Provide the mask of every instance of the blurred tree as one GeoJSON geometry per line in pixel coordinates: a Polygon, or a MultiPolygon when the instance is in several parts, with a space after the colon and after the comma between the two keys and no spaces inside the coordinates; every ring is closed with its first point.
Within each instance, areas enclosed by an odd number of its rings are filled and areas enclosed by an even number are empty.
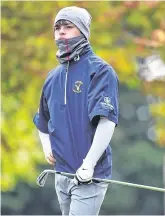
{"type": "Polygon", "coordinates": [[[54,66],[55,56],[55,52],[52,48],[53,38],[52,30],[51,26],[54,13],[54,8],[59,9],[51,2],[44,4],[42,2],[39,7],[39,2],[24,2],[14,1],[10,2],[2,2],[2,83],[2,98],[3,102],[2,107],[2,177],[2,190],[12,189],[20,178],[34,183],[37,172],[37,163],[43,163],[44,159],[41,149],[36,145],[38,142],[37,133],[32,122],[33,116],[37,108],[39,101],[39,96],[41,87],[47,72],[54,66]]]}

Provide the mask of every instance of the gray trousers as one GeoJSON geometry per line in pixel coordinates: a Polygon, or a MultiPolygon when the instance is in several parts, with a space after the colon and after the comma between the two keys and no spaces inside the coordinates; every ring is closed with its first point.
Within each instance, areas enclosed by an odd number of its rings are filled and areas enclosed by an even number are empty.
{"type": "Polygon", "coordinates": [[[105,182],[87,184],[75,185],[72,178],[67,177],[60,174],[55,174],[55,188],[59,203],[62,214],[63,215],[75,216],[76,215],[98,215],[106,192],[108,187],[108,183],[103,183],[105,182]]]}

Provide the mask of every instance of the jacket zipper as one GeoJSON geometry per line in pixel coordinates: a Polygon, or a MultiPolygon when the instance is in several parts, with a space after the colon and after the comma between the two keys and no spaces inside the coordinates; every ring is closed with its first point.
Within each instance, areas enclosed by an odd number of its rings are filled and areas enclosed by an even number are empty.
{"type": "Polygon", "coordinates": [[[66,96],[67,92],[67,85],[68,73],[69,65],[69,61],[68,61],[66,69],[65,79],[65,83],[64,96],[64,105],[68,104],[67,103],[67,100],[66,96]]]}

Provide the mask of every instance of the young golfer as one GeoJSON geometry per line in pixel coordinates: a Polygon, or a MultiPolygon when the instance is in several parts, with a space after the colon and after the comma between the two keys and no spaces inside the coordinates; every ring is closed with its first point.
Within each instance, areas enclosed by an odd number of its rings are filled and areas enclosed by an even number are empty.
{"type": "MultiPolygon", "coordinates": [[[[74,6],[64,8],[59,11],[55,19],[53,28],[55,40],[58,50],[56,55],[60,63],[57,67],[50,71],[43,85],[39,109],[34,118],[34,122],[38,130],[46,160],[51,164],[55,166],[56,171],[71,173],[76,174],[76,178],[73,179],[60,174],[56,174],[55,179],[55,187],[61,210],[63,215],[98,215],[102,203],[109,184],[102,182],[91,181],[92,177],[108,179],[111,178],[112,163],[111,148],[109,144],[111,140],[115,127],[118,123],[118,79],[116,74],[112,67],[93,52],[89,41],[90,31],[91,17],[87,10],[74,6]]],[[[99,34],[94,37],[100,37],[99,34]]]]}

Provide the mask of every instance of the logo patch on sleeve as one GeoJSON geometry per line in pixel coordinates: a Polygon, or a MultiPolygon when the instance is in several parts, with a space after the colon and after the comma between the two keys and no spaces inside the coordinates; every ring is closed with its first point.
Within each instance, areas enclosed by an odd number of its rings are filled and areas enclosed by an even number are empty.
{"type": "Polygon", "coordinates": [[[109,110],[114,110],[114,108],[112,104],[111,103],[111,99],[108,97],[104,97],[104,102],[101,102],[102,109],[103,108],[109,110]]]}

